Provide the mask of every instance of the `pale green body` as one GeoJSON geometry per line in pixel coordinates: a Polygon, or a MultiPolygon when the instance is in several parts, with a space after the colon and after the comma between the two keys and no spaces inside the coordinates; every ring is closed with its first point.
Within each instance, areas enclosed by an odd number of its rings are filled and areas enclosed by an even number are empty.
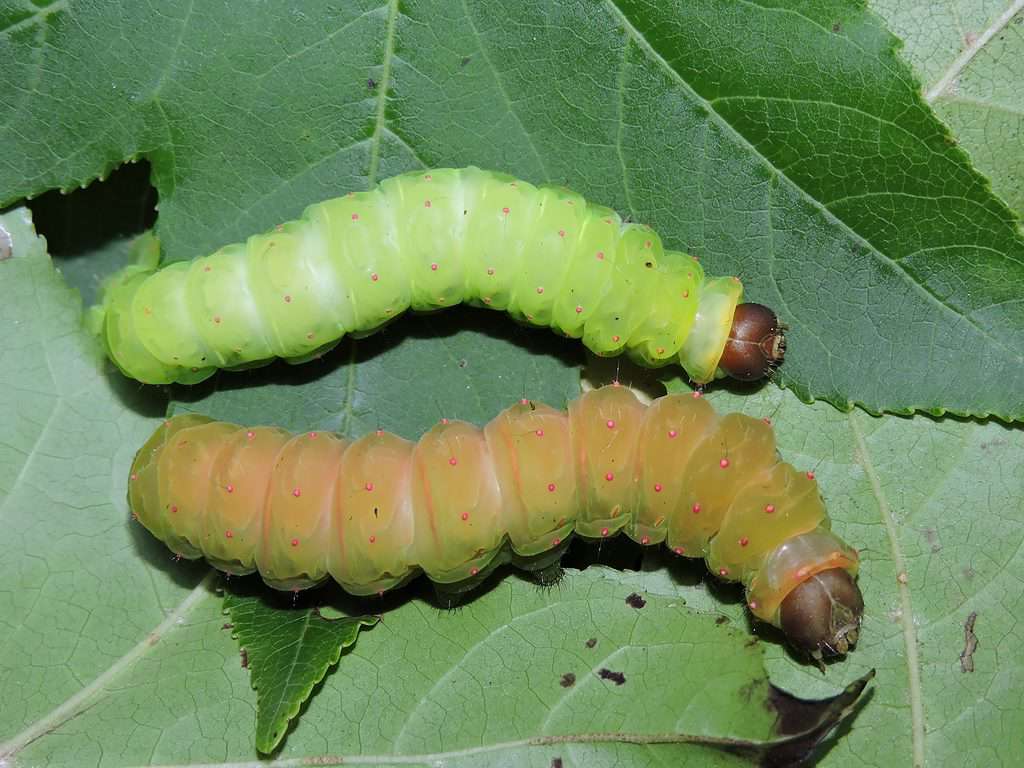
{"type": "Polygon", "coordinates": [[[696,383],[713,380],[743,288],[736,278],[706,278],[698,262],[685,254],[663,250],[659,237],[647,226],[623,223],[615,211],[589,203],[568,189],[535,186],[506,175],[469,168],[417,172],[387,179],[376,188],[311,205],[299,219],[197,259],[164,267],[132,266],[118,274],[107,286],[98,323],[110,356],[124,373],[146,383],[198,383],[220,368],[248,368],[278,357],[299,363],[324,353],[346,334],[366,335],[407,310],[430,311],[464,302],[506,311],[521,322],[549,327],[578,339],[600,356],[623,353],[649,367],[678,361],[696,383]]]}

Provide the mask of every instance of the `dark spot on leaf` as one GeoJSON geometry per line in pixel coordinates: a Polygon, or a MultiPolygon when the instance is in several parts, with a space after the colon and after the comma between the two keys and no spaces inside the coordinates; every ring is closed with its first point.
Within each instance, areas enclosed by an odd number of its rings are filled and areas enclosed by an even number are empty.
{"type": "Polygon", "coordinates": [[[468,364],[468,362],[465,358],[458,360],[457,364],[459,368],[466,368],[468,364]]]}
{"type": "Polygon", "coordinates": [[[377,518],[379,514],[379,507],[374,506],[373,510],[373,514],[375,518],[377,518]]]}
{"type": "Polygon", "coordinates": [[[634,592],[627,596],[625,599],[626,604],[635,609],[641,609],[646,605],[646,601],[638,594],[634,592]]]}
{"type": "Polygon", "coordinates": [[[725,616],[718,616],[715,620],[716,625],[722,625],[729,622],[729,618],[725,616]]]}
{"type": "Polygon", "coordinates": [[[595,647],[597,643],[597,638],[591,638],[587,640],[585,644],[587,648],[591,648],[591,649],[595,647]]]}
{"type": "Polygon", "coordinates": [[[368,89],[373,90],[377,87],[377,82],[373,79],[371,78],[367,80],[367,85],[368,89]]]}
{"type": "Polygon", "coordinates": [[[553,757],[551,763],[551,768],[563,768],[563,763],[562,758],[558,757],[553,757]]]}
{"type": "Polygon", "coordinates": [[[231,629],[234,627],[233,623],[224,623],[222,626],[222,630],[226,630],[231,629]]]}
{"type": "Polygon", "coordinates": [[[618,686],[623,685],[626,681],[625,675],[621,672],[612,671],[602,667],[598,672],[598,676],[602,679],[612,681],[618,686]]]}
{"type": "Polygon", "coordinates": [[[975,668],[973,657],[978,645],[978,639],[974,632],[975,623],[977,618],[977,612],[971,612],[966,619],[964,626],[964,632],[965,642],[964,647],[960,654],[960,659],[962,672],[966,673],[970,673],[974,672],[975,668]]]}
{"type": "Polygon", "coordinates": [[[571,672],[567,672],[561,676],[560,684],[563,688],[567,688],[571,687],[575,684],[576,680],[575,674],[571,672]]]}
{"type": "Polygon", "coordinates": [[[649,260],[644,262],[645,267],[649,269],[654,267],[654,265],[652,261],[649,260]]]}
{"type": "Polygon", "coordinates": [[[241,665],[243,669],[247,669],[249,666],[249,660],[247,650],[243,648],[240,651],[241,661],[241,665]]]}
{"type": "Polygon", "coordinates": [[[840,33],[842,28],[840,23],[839,22],[835,22],[832,26],[832,32],[837,34],[840,33]]]}
{"type": "Polygon", "coordinates": [[[471,61],[471,57],[467,56],[466,56],[461,59],[461,66],[464,67],[470,63],[471,61]]]}

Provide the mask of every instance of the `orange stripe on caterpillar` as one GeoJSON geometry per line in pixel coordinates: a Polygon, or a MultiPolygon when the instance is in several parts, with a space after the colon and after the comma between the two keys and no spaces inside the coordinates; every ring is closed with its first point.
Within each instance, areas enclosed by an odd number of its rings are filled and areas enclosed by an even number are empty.
{"type": "Polygon", "coordinates": [[[845,650],[857,635],[863,605],[853,579],[858,569],[858,554],[832,533],[814,476],[779,460],[770,424],[742,414],[717,414],[704,398],[670,394],[645,407],[627,388],[608,386],[583,394],[563,412],[524,400],[510,407],[482,428],[445,418],[415,443],[378,430],[353,442],[328,433],[289,434],[277,428],[237,426],[188,414],[165,422],[140,451],[130,471],[129,499],[133,515],[175,552],[186,558],[203,557],[230,574],[258,571],[267,583],[278,589],[302,589],[329,577],[353,594],[374,594],[395,587],[421,570],[434,582],[453,583],[479,578],[497,563],[512,559],[528,567],[530,558],[549,558],[573,533],[597,539],[622,532],[641,545],[663,543],[679,555],[705,558],[713,574],[745,585],[752,614],[783,629],[794,643],[814,653],[845,650]],[[849,594],[839,600],[823,599],[846,584],[849,594]]]}

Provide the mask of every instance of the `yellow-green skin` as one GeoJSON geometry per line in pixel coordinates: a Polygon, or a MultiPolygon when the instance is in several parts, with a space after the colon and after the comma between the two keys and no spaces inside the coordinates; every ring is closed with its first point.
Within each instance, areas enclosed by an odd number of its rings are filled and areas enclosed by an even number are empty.
{"type": "Polygon", "coordinates": [[[455,583],[479,578],[498,563],[558,555],[571,533],[600,539],[622,532],[643,545],[664,543],[679,555],[705,558],[711,571],[724,579],[744,582],[753,614],[778,626],[780,602],[792,589],[812,575],[834,567],[857,573],[858,555],[831,532],[813,474],[800,472],[779,459],[769,424],[741,414],[717,415],[703,398],[670,394],[645,407],[626,387],[610,386],[589,392],[571,403],[567,413],[527,401],[511,406],[481,429],[465,422],[444,420],[414,444],[384,431],[350,441],[329,433],[290,434],[276,428],[247,428],[190,414],[166,421],[140,450],[130,471],[129,502],[136,519],[181,557],[206,559],[217,568],[237,575],[257,570],[268,584],[279,589],[302,589],[330,577],[352,594],[373,594],[393,588],[421,570],[436,583],[455,583]]]}
{"type": "Polygon", "coordinates": [[[280,357],[297,364],[322,354],[347,334],[368,335],[408,309],[427,311],[465,303],[503,310],[522,322],[550,327],[583,343],[600,356],[624,353],[648,367],[678,362],[697,384],[714,379],[743,288],[737,278],[706,278],[698,262],[685,254],[663,250],[659,237],[647,226],[624,223],[613,210],[591,204],[569,189],[535,186],[508,176],[471,167],[417,172],[386,179],[376,188],[311,205],[297,220],[190,262],[127,267],[109,281],[93,322],[98,326],[109,355],[125,374],[146,383],[198,383],[220,368],[248,368],[280,357]]]}

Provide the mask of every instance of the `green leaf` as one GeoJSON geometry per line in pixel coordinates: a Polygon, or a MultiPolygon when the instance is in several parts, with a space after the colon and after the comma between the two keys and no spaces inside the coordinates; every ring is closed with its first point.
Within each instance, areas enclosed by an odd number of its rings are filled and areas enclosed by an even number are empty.
{"type": "Polygon", "coordinates": [[[790,327],[790,354],[779,381],[804,399],[823,398],[845,409],[858,402],[871,411],[929,410],[1024,419],[1024,317],[1018,287],[1024,278],[1024,241],[1015,220],[922,100],[918,81],[895,53],[897,40],[862,5],[844,0],[763,4],[721,0],[526,2],[321,3],[294,8],[271,4],[239,11],[233,4],[164,3],[158,12],[140,3],[63,0],[29,11],[13,6],[0,10],[0,146],[0,205],[50,189],[85,184],[128,158],[148,157],[160,199],[159,233],[171,259],[188,258],[295,216],[307,204],[415,167],[474,163],[568,186],[655,226],[669,245],[698,254],[712,272],[741,274],[752,298],[777,307],[790,327]]]}
{"type": "Polygon", "coordinates": [[[975,0],[960,0],[939,4],[923,0],[874,0],[873,5],[905,43],[904,55],[914,67],[924,85],[925,99],[948,124],[980,170],[991,178],[994,188],[1018,213],[1024,210],[1024,96],[1019,84],[1024,74],[1024,2],[1013,0],[980,3],[975,0]]]}
{"type": "Polygon", "coordinates": [[[371,616],[324,618],[315,607],[296,608],[269,601],[264,590],[263,596],[226,592],[224,603],[225,611],[230,615],[234,633],[240,643],[257,697],[256,748],[263,753],[272,752],[285,736],[288,724],[299,712],[301,706],[330,668],[337,664],[343,650],[354,644],[362,628],[375,626],[379,619],[371,616]]]}
{"type": "MultiPolygon", "coordinates": [[[[410,586],[367,605],[332,599],[350,615],[378,611],[384,618],[320,684],[275,759],[325,764],[380,754],[380,762],[456,768],[527,764],[548,768],[553,754],[531,746],[528,759],[506,744],[549,736],[540,726],[551,712],[588,734],[590,712],[559,708],[536,693],[569,670],[543,663],[569,646],[575,620],[590,621],[591,596],[618,612],[633,591],[664,615],[646,621],[654,638],[691,637],[705,648],[719,645],[722,618],[743,642],[757,636],[773,683],[806,699],[833,696],[874,667],[879,673],[857,715],[821,747],[819,766],[908,765],[1021,764],[1024,706],[1017,681],[1024,677],[1016,630],[1024,605],[1019,585],[1024,569],[1024,428],[964,419],[877,417],[802,404],[790,393],[770,387],[742,396],[717,390],[709,394],[717,408],[773,418],[784,458],[818,473],[835,531],[862,550],[866,621],[858,648],[824,674],[789,656],[778,635],[748,621],[740,595],[707,575],[703,566],[648,550],[641,571],[587,568],[544,594],[510,573],[489,584],[490,591],[454,611],[440,610],[410,586]],[[513,676],[522,670],[521,688],[473,687],[471,673],[513,676]],[[961,672],[966,619],[976,613],[974,672],[961,672]],[[710,613],[716,628],[690,626],[684,607],[710,613]]],[[[22,248],[40,249],[35,240],[15,242],[15,257],[0,263],[0,327],[19,330],[0,335],[0,592],[0,757],[15,765],[132,767],[144,765],[255,764],[255,697],[210,582],[217,577],[202,564],[175,561],[163,546],[130,521],[124,499],[130,459],[165,412],[149,389],[98,371],[92,340],[78,329],[79,304],[41,252],[25,258],[22,248]]],[[[379,411],[390,425],[409,435],[445,412],[483,422],[523,390],[555,399],[573,376],[554,351],[529,356],[512,336],[490,340],[522,354],[504,366],[484,335],[459,343],[426,329],[416,339],[400,331],[360,343],[389,341],[350,388],[351,369],[274,366],[256,379],[222,376],[208,403],[241,419],[345,424],[351,435],[376,426],[379,411]],[[434,393],[409,396],[420,373],[433,376],[434,393]]],[[[665,694],[664,682],[629,687],[622,719],[687,707],[676,733],[693,733],[692,718],[760,718],[757,708],[717,710],[699,691],[665,694]]],[[[670,748],[623,744],[574,744],[559,753],[565,766],[679,764],[670,748]]],[[[721,765],[727,758],[689,746],[687,765],[721,765]]],[[[703,663],[713,670],[738,658],[730,650],[703,663]]],[[[551,335],[521,331],[527,340],[551,335]]]]}

